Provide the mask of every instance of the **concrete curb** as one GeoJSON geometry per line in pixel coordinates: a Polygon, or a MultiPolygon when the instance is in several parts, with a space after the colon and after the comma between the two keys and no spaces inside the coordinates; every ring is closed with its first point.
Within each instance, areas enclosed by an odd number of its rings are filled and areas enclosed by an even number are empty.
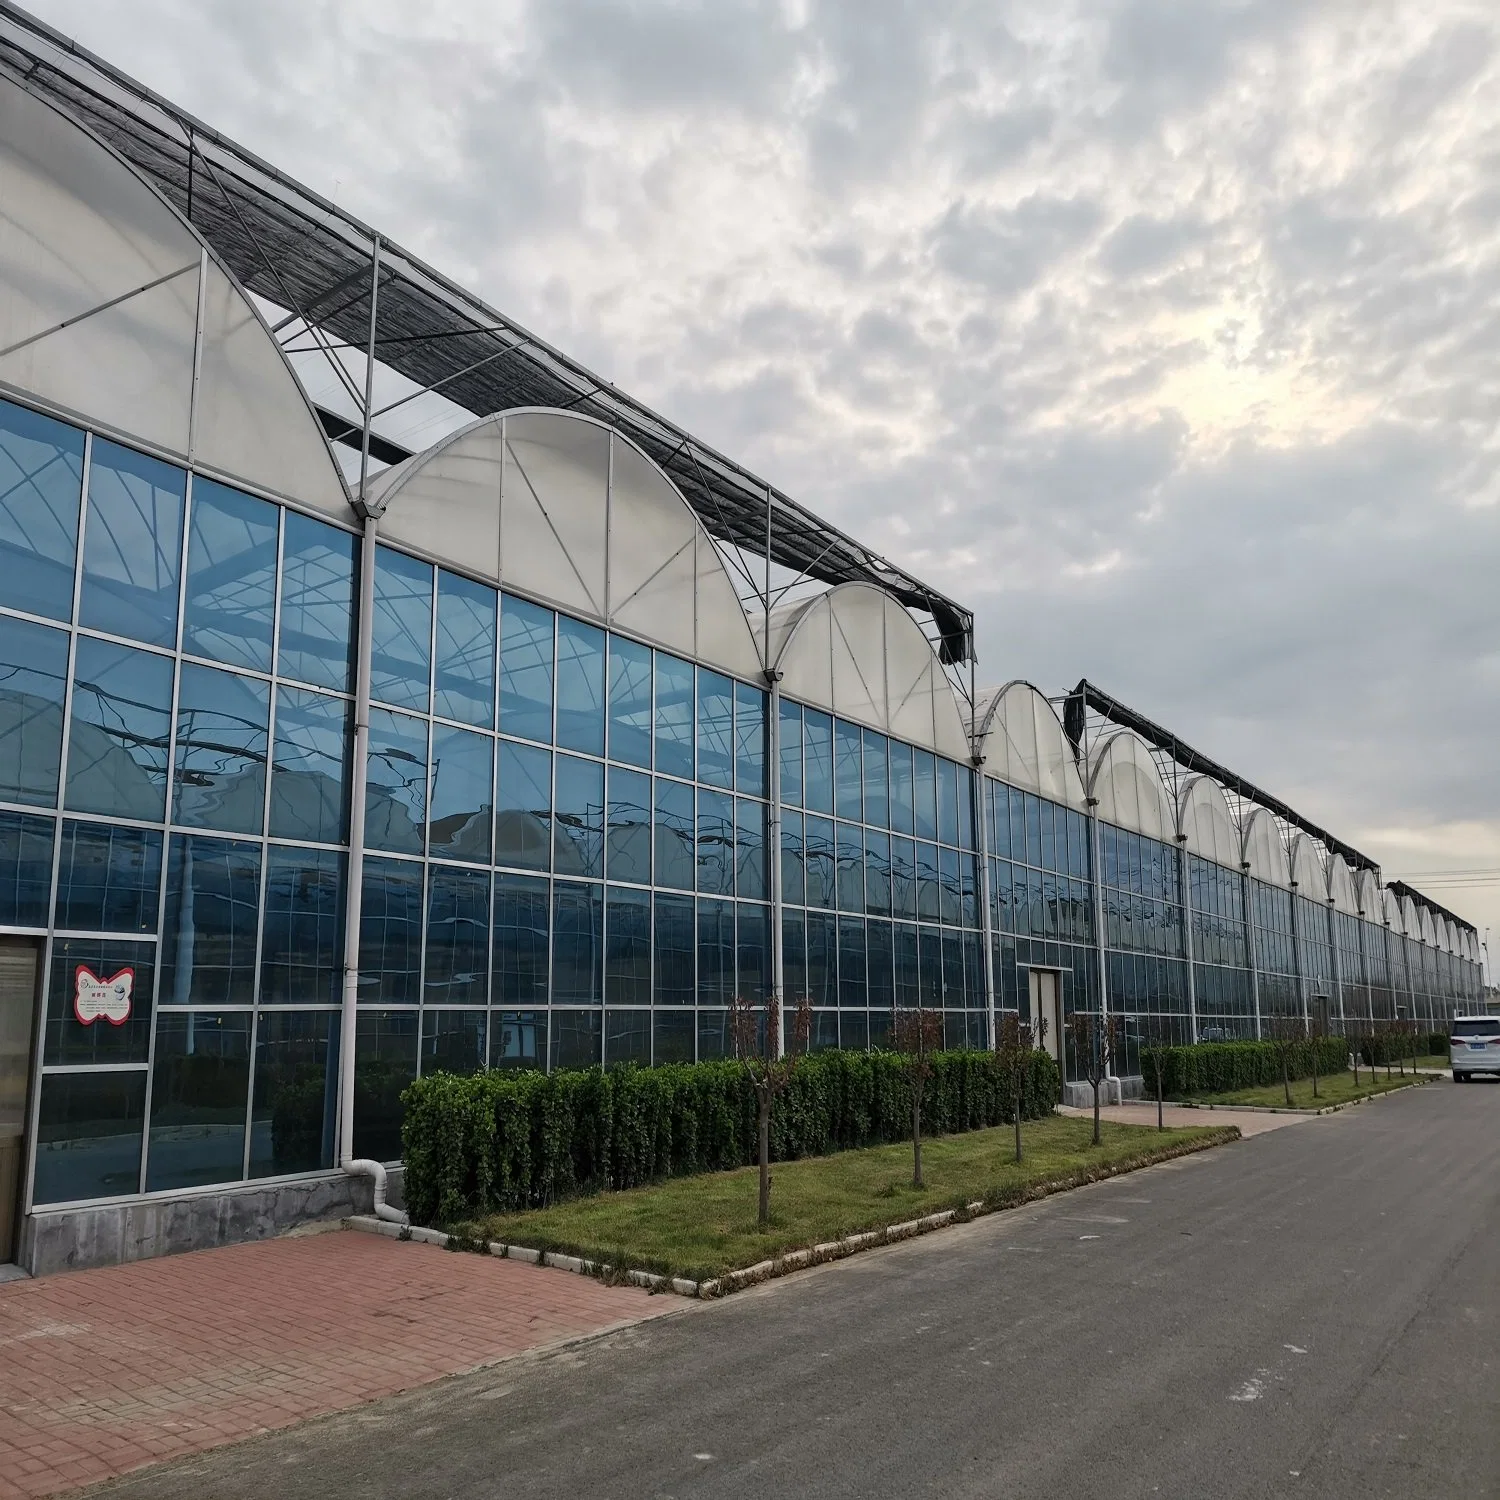
{"type": "Polygon", "coordinates": [[[1131,1160],[1095,1169],[1083,1169],[993,1201],[976,1200],[962,1206],[794,1251],[701,1282],[612,1265],[575,1256],[495,1241],[483,1242],[431,1228],[397,1225],[362,1214],[343,1219],[345,1229],[462,1250],[609,1280],[619,1279],[648,1290],[704,1300],[718,1299],[746,1287],[881,1246],[896,1243],[979,1217],[1024,1206],[1053,1195],[1240,1140],[1242,1135],[1236,1126],[1220,1126],[1207,1138],[1173,1144],[1131,1160]]]}
{"type": "Polygon", "coordinates": [[[1174,1107],[1207,1111],[1219,1111],[1312,1117],[1327,1115],[1385,1098],[1400,1092],[1404,1089],[1441,1081],[1445,1075],[1430,1073],[1412,1076],[1405,1082],[1399,1082],[1393,1087],[1355,1099],[1313,1108],[1215,1103],[1185,1100],[1164,1100],[1164,1104],[1174,1107]]]}

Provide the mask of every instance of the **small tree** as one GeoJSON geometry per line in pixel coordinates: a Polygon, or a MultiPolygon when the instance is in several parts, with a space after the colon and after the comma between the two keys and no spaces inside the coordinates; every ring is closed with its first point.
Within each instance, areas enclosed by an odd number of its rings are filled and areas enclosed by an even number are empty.
{"type": "Polygon", "coordinates": [[[1164,1105],[1165,1077],[1169,1054],[1173,1041],[1170,1019],[1164,1016],[1148,1017],[1143,1033],[1148,1042],[1141,1052],[1143,1075],[1150,1069],[1150,1079],[1157,1105],[1159,1131],[1164,1129],[1164,1105]]]}
{"type": "Polygon", "coordinates": [[[1093,1092],[1093,1127],[1092,1144],[1101,1145],[1100,1116],[1100,1089],[1108,1071],[1110,1061],[1121,1036],[1120,1023],[1115,1016],[1104,1017],[1094,1012],[1074,1011],[1068,1018],[1067,1026],[1073,1045],[1075,1057],[1083,1067],[1093,1092]]]}
{"type": "MultiPolygon", "coordinates": [[[[1022,1115],[1025,1080],[1030,1067],[1033,1048],[1041,1043],[1033,1038],[1033,1026],[1014,1012],[1006,1012],[1001,1017],[996,1040],[996,1049],[1002,1075],[1012,1106],[1015,1138],[1013,1159],[1019,1164],[1023,1159],[1022,1132],[1022,1115]]],[[[1045,1017],[1038,1023],[1045,1032],[1045,1017]]]]}
{"type": "Polygon", "coordinates": [[[800,1002],[793,1018],[792,1033],[784,1050],[778,1047],[781,1018],[780,998],[772,994],[759,1004],[736,995],[730,1004],[729,1020],[735,1055],[750,1076],[757,1103],[759,1182],[758,1225],[763,1229],[769,1227],[771,1178],[769,1164],[771,1119],[774,1102],[790,1082],[800,1056],[807,1048],[811,1032],[811,1006],[806,997],[800,1002]]]}
{"type": "Polygon", "coordinates": [[[1273,1016],[1270,1022],[1270,1036],[1277,1059],[1283,1085],[1286,1107],[1291,1108],[1294,1104],[1290,1087],[1290,1076],[1295,1058],[1305,1039],[1307,1029],[1302,1017],[1290,1014],[1273,1016]]]}
{"type": "Polygon", "coordinates": [[[913,1155],[913,1188],[924,1188],[921,1149],[921,1111],[926,1082],[932,1073],[931,1055],[942,1048],[942,1016],[940,1012],[919,1007],[908,1009],[896,1008],[893,1013],[892,1046],[901,1057],[910,1088],[913,1155]]]}
{"type": "Polygon", "coordinates": [[[1327,1032],[1326,1021],[1326,997],[1316,995],[1312,1005],[1306,1033],[1309,1045],[1313,1098],[1320,1098],[1321,1044],[1327,1032]]]}

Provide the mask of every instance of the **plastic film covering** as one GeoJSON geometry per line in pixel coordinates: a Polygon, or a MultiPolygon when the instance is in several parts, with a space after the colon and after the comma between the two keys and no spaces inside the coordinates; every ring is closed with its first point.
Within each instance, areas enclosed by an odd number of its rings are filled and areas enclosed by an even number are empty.
{"type": "Polygon", "coordinates": [[[1240,868],[1240,841],[1238,831],[1222,789],[1209,777],[1200,775],[1188,781],[1182,794],[1179,826],[1186,848],[1191,852],[1233,870],[1240,868]]]}
{"type": "Polygon", "coordinates": [[[592,418],[557,412],[523,411],[482,419],[376,478],[367,489],[370,507],[382,515],[382,535],[424,556],[659,645],[753,680],[760,676],[760,657],[743,608],[712,542],[672,482],[630,442],[592,418]]]}
{"type": "MultiPolygon", "coordinates": [[[[1431,913],[1426,907],[1417,909],[1417,926],[1415,930],[1419,933],[1422,942],[1430,946],[1436,946],[1437,939],[1434,921],[1431,913]]],[[[1413,930],[1410,926],[1408,932],[1413,930]]]]}
{"type": "Polygon", "coordinates": [[[952,688],[921,628],[897,601],[869,584],[846,584],[771,614],[766,654],[782,674],[782,689],[787,695],[961,762],[969,762],[972,751],[952,688]]]}
{"type": "Polygon", "coordinates": [[[1382,890],[1383,920],[1395,932],[1403,934],[1407,931],[1405,914],[1402,901],[1388,888],[1382,890]]]}
{"type": "Polygon", "coordinates": [[[1355,890],[1353,875],[1342,855],[1334,854],[1331,859],[1328,868],[1328,892],[1336,910],[1349,916],[1358,916],[1361,910],[1355,890]]]}
{"type": "Polygon", "coordinates": [[[1176,821],[1172,814],[1171,800],[1161,780],[1147,744],[1131,731],[1120,731],[1102,742],[1095,754],[1090,777],[1090,793],[1097,803],[1097,816],[1107,822],[1168,844],[1173,842],[1176,834],[1176,821]]]}
{"type": "Polygon", "coordinates": [[[1251,876],[1284,889],[1290,885],[1290,870],[1279,828],[1274,816],[1268,809],[1256,808],[1244,823],[1243,861],[1251,876]]]}
{"type": "Polygon", "coordinates": [[[1293,842],[1291,850],[1291,877],[1299,895],[1313,901],[1326,902],[1329,897],[1326,857],[1327,851],[1307,834],[1300,834],[1293,842]]]}
{"type": "Polygon", "coordinates": [[[1358,912],[1365,920],[1378,923],[1384,921],[1384,905],[1381,886],[1375,872],[1368,869],[1358,871],[1354,880],[1355,898],[1358,912]]]}
{"type": "Polygon", "coordinates": [[[1083,811],[1088,804],[1079,768],[1058,716],[1047,698],[1029,682],[1016,680],[979,697],[974,722],[976,745],[985,759],[986,772],[1007,783],[1083,811]]]}

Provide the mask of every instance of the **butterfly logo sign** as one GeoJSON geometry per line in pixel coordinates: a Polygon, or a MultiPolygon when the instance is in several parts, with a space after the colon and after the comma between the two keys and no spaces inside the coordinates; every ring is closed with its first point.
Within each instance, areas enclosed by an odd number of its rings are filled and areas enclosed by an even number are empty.
{"type": "Polygon", "coordinates": [[[129,967],[123,968],[107,979],[98,978],[86,965],[78,965],[75,971],[75,1015],[80,1024],[87,1026],[102,1018],[115,1026],[122,1025],[131,1015],[135,971],[129,967]]]}

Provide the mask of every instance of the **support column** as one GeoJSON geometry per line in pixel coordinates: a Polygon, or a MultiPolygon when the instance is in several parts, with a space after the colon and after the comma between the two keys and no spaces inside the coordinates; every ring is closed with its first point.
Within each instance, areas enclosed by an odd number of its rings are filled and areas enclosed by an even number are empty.
{"type": "Polygon", "coordinates": [[[1256,952],[1255,929],[1249,870],[1248,864],[1242,864],[1241,873],[1242,908],[1248,965],[1251,980],[1255,1038],[1260,1041],[1263,1037],[1263,1023],[1258,980],[1258,961],[1256,952]]]}
{"type": "Polygon", "coordinates": [[[1343,995],[1342,964],[1335,907],[1331,898],[1328,907],[1328,923],[1331,942],[1332,967],[1334,995],[1338,1010],[1339,1034],[1343,1036],[1345,1028],[1345,1008],[1343,995]]]}
{"type": "Polygon", "coordinates": [[[980,920],[983,948],[983,969],[986,993],[988,1046],[992,1051],[998,1044],[996,988],[993,949],[993,925],[990,831],[990,802],[983,770],[984,756],[976,754],[973,758],[977,803],[976,813],[979,825],[980,867],[979,897],[981,904],[980,920]]]}
{"type": "MultiPolygon", "coordinates": [[[[1090,843],[1095,931],[1096,976],[1099,988],[1099,1015],[1102,1026],[1109,1012],[1102,872],[1102,847],[1097,814],[1098,799],[1090,797],[1086,800],[1090,843]]],[[[1060,1039],[1060,1054],[1065,1055],[1064,1039],[1060,1039]]]]}
{"type": "Polygon", "coordinates": [[[1178,834],[1176,838],[1183,927],[1191,1042],[1197,1044],[1199,1037],[1194,966],[1193,915],[1189,860],[1186,848],[1186,835],[1178,834]]]}
{"type": "MultiPolygon", "coordinates": [[[[781,695],[779,685],[780,673],[768,668],[765,674],[768,680],[767,771],[767,865],[770,905],[771,974],[770,989],[779,1007],[785,1003],[782,869],[781,741],[780,718],[781,695]]],[[[775,1052],[778,1057],[784,1052],[784,1018],[775,1041],[775,1052]]]]}

